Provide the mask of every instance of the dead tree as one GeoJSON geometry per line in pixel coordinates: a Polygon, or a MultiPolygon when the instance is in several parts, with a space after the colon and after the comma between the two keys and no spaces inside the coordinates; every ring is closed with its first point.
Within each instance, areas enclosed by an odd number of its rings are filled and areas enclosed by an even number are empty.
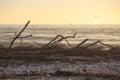
{"type": "Polygon", "coordinates": [[[11,42],[9,46],[9,50],[11,48],[17,38],[19,38],[19,37],[22,33],[27,27],[30,22],[30,19],[25,25],[23,29],[17,34],[11,42]]]}
{"type": "Polygon", "coordinates": [[[67,40],[67,38],[74,38],[76,36],[77,33],[75,33],[73,36],[67,36],[65,37],[63,35],[58,35],[55,37],[47,44],[41,48],[47,47],[47,46],[54,45],[54,44],[58,43],[64,40],[67,42],[67,43],[71,47],[73,46],[69,43],[69,41],[67,40]],[[58,39],[59,37],[60,39],[58,39]],[[58,39],[58,40],[57,39],[58,39]]]}

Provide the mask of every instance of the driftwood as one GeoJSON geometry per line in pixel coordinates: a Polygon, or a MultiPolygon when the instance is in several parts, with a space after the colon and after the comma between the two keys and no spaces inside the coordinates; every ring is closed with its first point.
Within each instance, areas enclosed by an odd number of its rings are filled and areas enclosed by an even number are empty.
{"type": "Polygon", "coordinates": [[[54,45],[54,44],[58,43],[64,40],[67,42],[67,43],[71,47],[73,46],[69,43],[69,41],[67,40],[67,38],[74,38],[76,36],[77,33],[75,33],[73,36],[67,36],[65,37],[63,35],[58,35],[55,37],[47,44],[41,48],[44,48],[50,46],[50,45],[54,45]],[[58,39],[59,37],[60,39],[58,39]],[[58,39],[58,40],[57,39],[58,39]]]}
{"type": "Polygon", "coordinates": [[[86,39],[84,40],[76,46],[78,48],[90,39],[86,39]]]}
{"type": "Polygon", "coordinates": [[[107,44],[103,43],[100,41],[99,42],[99,43],[110,48],[114,48],[113,47],[107,44]]]}
{"type": "MultiPolygon", "coordinates": [[[[43,48],[51,46],[55,44],[57,44],[64,40],[65,40],[70,47],[72,47],[72,46],[67,39],[68,38],[74,38],[75,37],[77,33],[76,33],[72,36],[68,36],[64,37],[63,35],[58,35],[55,37],[48,43],[41,48],[43,48]]],[[[98,40],[99,41],[97,41],[86,46],[86,48],[92,47],[93,46],[99,43],[100,44],[101,44],[110,48],[111,48],[113,47],[107,44],[105,44],[98,40]]],[[[78,48],[88,41],[90,39],[86,39],[84,40],[76,46],[74,47],[77,48],[78,48]]]]}
{"type": "MultiPolygon", "coordinates": [[[[72,47],[72,46],[67,39],[70,38],[74,38],[75,37],[77,33],[76,33],[72,36],[66,36],[66,37],[62,35],[58,35],[55,37],[48,43],[42,47],[40,48],[43,48],[55,45],[56,44],[58,44],[64,40],[65,40],[67,44],[71,47],[72,47]]],[[[15,40],[19,38],[21,41],[21,46],[22,44],[22,39],[25,38],[32,38],[32,35],[23,36],[19,36],[23,33],[21,32],[24,32],[25,28],[26,29],[30,22],[30,19],[25,25],[23,29],[17,34],[16,32],[15,35],[15,36],[11,42],[9,46],[9,50],[11,48],[15,41],[15,40]]],[[[98,43],[108,47],[113,48],[109,45],[105,44],[98,40],[98,41],[95,42],[85,47],[88,48],[92,46],[97,44],[98,43]]],[[[88,41],[90,39],[86,39],[84,40],[76,46],[74,47],[78,48],[88,41]]]]}
{"type": "Polygon", "coordinates": [[[21,39],[24,38],[28,38],[33,36],[30,34],[29,35],[23,36],[22,36],[17,37],[21,39]]]}
{"type": "MultiPolygon", "coordinates": [[[[31,39],[32,38],[32,34],[28,34],[30,35],[22,36],[17,37],[20,39],[21,44],[22,46],[22,42],[23,40],[21,39],[27,39],[27,38],[31,39]]],[[[17,36],[17,32],[15,32],[15,36],[17,36]]]]}
{"type": "Polygon", "coordinates": [[[9,50],[11,48],[17,38],[19,38],[19,37],[22,33],[27,27],[30,22],[30,19],[25,25],[25,26],[14,38],[11,42],[9,46],[9,50]]]}
{"type": "Polygon", "coordinates": [[[98,41],[95,42],[85,47],[88,48],[92,46],[97,44],[97,43],[101,44],[110,48],[114,48],[113,47],[107,44],[105,44],[98,40],[98,41]]]}
{"type": "Polygon", "coordinates": [[[53,44],[55,44],[61,42],[63,40],[65,40],[70,47],[72,47],[72,46],[67,39],[68,38],[74,38],[75,37],[77,33],[76,33],[72,36],[67,36],[65,37],[61,35],[58,35],[62,38],[52,43],[53,44]]]}
{"type": "Polygon", "coordinates": [[[99,40],[85,47],[88,48],[92,46],[97,44],[98,42],[99,44],[99,40]]]}
{"type": "Polygon", "coordinates": [[[24,36],[19,36],[18,38],[20,39],[21,43],[22,46],[22,39],[27,38],[25,39],[29,38],[33,38],[32,37],[31,33],[30,35],[24,36]]]}

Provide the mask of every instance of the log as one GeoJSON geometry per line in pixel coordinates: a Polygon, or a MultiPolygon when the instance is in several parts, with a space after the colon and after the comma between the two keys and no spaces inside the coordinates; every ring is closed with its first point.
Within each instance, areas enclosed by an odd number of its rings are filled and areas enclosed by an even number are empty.
{"type": "Polygon", "coordinates": [[[17,38],[19,38],[19,37],[22,33],[27,27],[30,22],[30,19],[25,25],[23,29],[17,34],[16,35],[11,42],[9,46],[9,50],[11,48],[17,38]]]}

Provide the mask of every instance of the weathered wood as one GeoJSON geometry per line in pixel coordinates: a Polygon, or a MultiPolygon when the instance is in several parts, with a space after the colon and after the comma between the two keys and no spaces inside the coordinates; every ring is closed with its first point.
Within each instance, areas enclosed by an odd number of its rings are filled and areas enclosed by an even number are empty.
{"type": "Polygon", "coordinates": [[[85,47],[88,48],[92,46],[95,45],[100,42],[99,40],[85,47]]]}
{"type": "Polygon", "coordinates": [[[99,43],[100,44],[106,46],[110,48],[114,48],[113,47],[107,44],[105,44],[98,40],[98,41],[95,42],[85,47],[88,48],[99,43]]]}
{"type": "Polygon", "coordinates": [[[55,37],[48,43],[41,48],[43,48],[47,46],[48,46],[53,42],[59,37],[61,36],[59,35],[58,35],[55,37]]]}
{"type": "Polygon", "coordinates": [[[31,35],[21,36],[17,37],[22,39],[23,38],[28,38],[33,36],[31,34],[29,34],[31,35]]]}
{"type": "Polygon", "coordinates": [[[25,38],[28,39],[26,38],[31,38],[32,37],[31,33],[30,35],[22,36],[17,37],[19,38],[21,42],[21,46],[23,46],[22,42],[23,40],[21,39],[25,38]]]}
{"type": "Polygon", "coordinates": [[[76,33],[72,36],[68,36],[64,37],[63,35],[58,35],[62,38],[58,40],[53,43],[54,44],[58,42],[62,42],[60,41],[65,40],[68,44],[69,46],[70,44],[67,40],[67,38],[74,38],[75,37],[77,33],[76,33]]]}
{"type": "Polygon", "coordinates": [[[107,44],[101,42],[101,41],[97,42],[99,43],[110,48],[114,48],[113,47],[107,44]]]}
{"type": "Polygon", "coordinates": [[[22,33],[27,27],[30,22],[30,19],[25,25],[25,27],[17,34],[16,35],[12,41],[11,42],[9,46],[9,50],[11,48],[17,38],[19,38],[19,37],[22,33]]]}
{"type": "Polygon", "coordinates": [[[66,38],[65,40],[70,47],[72,47],[72,46],[66,38]]]}
{"type": "Polygon", "coordinates": [[[78,48],[83,44],[89,40],[90,39],[86,39],[84,40],[76,46],[78,48]]]}
{"type": "Polygon", "coordinates": [[[70,47],[72,47],[72,45],[69,43],[69,41],[67,40],[67,38],[74,38],[76,36],[77,33],[75,33],[73,36],[67,36],[65,37],[63,35],[58,35],[51,40],[49,43],[44,46],[42,48],[49,46],[49,45],[53,45],[62,41],[62,40],[65,40],[70,47]],[[58,38],[60,38],[59,40],[58,38]],[[57,38],[58,40],[56,40],[57,38]],[[56,40],[56,41],[55,41],[56,40]]]}

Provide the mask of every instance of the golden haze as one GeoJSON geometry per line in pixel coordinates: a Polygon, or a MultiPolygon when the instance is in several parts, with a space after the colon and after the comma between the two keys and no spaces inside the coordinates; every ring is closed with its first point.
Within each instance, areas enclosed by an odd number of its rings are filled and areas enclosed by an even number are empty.
{"type": "Polygon", "coordinates": [[[70,24],[68,23],[75,24],[120,24],[120,0],[0,0],[0,24],[19,24],[24,23],[28,20],[30,19],[32,22],[32,24],[70,24]]]}

